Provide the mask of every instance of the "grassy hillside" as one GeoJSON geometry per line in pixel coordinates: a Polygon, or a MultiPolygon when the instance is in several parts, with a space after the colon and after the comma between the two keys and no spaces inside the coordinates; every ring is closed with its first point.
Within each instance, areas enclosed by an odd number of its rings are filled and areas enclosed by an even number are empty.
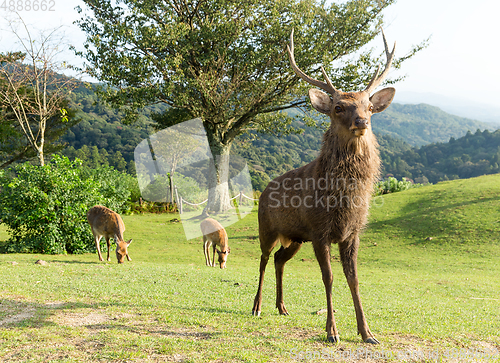
{"type": "MultiPolygon", "coordinates": [[[[357,333],[351,298],[334,248],[334,302],[341,343],[337,345],[325,344],[325,315],[315,313],[325,307],[324,291],[319,269],[309,242],[285,268],[285,301],[291,316],[279,316],[275,308],[273,263],[269,264],[265,282],[262,317],[254,318],[250,313],[257,286],[259,254],[256,213],[227,228],[231,249],[226,270],[204,267],[201,238],[186,241],[177,214],[124,216],[126,227],[125,238],[134,238],[129,250],[133,261],[123,264],[98,262],[96,254],[66,256],[0,255],[0,272],[5,278],[0,281],[0,359],[4,361],[117,362],[289,362],[326,353],[340,361],[358,361],[353,352],[365,352],[375,363],[381,355],[397,361],[464,361],[467,354],[482,354],[490,360],[499,357],[500,343],[498,311],[500,307],[500,235],[498,211],[500,199],[500,176],[492,175],[473,179],[447,182],[383,196],[374,200],[369,225],[362,239],[359,261],[361,292],[369,324],[381,345],[374,348],[362,343],[357,333]],[[34,265],[38,258],[48,261],[48,266],[34,265]]],[[[0,239],[7,237],[0,225],[0,239]]]]}

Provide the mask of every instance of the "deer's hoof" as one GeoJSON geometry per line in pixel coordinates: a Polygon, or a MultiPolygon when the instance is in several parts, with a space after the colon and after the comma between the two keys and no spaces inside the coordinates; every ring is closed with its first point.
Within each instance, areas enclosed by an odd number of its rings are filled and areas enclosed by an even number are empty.
{"type": "Polygon", "coordinates": [[[334,335],[327,337],[327,341],[330,343],[332,343],[336,344],[340,343],[340,337],[339,335],[333,336],[334,335]]]}
{"type": "Polygon", "coordinates": [[[365,342],[365,343],[374,344],[380,344],[380,343],[377,339],[373,337],[370,337],[366,339],[365,342]]]}
{"type": "Polygon", "coordinates": [[[261,311],[252,311],[252,315],[258,317],[260,317],[261,311]]]}

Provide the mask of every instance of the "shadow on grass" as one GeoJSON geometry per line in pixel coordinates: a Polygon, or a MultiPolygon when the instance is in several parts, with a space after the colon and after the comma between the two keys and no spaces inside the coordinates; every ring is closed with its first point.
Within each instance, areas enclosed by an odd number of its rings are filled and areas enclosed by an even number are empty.
{"type": "Polygon", "coordinates": [[[98,324],[84,325],[88,330],[103,331],[112,329],[119,330],[139,335],[158,335],[170,337],[178,339],[180,338],[184,339],[203,340],[213,339],[222,334],[218,332],[213,332],[193,331],[187,328],[171,329],[165,329],[165,327],[156,326],[152,327],[144,325],[131,325],[102,323],[98,324]]]}
{"type": "MultiPolygon", "coordinates": [[[[46,261],[50,263],[71,264],[92,265],[100,265],[104,266],[112,264],[113,261],[109,262],[101,261],[97,261],[89,262],[91,261],[73,260],[49,260],[51,261],[46,261]]],[[[113,264],[117,264],[116,260],[113,264]]]]}
{"type": "Polygon", "coordinates": [[[212,314],[225,314],[243,316],[251,316],[251,314],[249,311],[248,313],[241,311],[233,309],[222,308],[212,307],[194,307],[178,306],[174,306],[175,310],[176,309],[192,312],[194,317],[196,312],[200,312],[212,314]]]}
{"type": "Polygon", "coordinates": [[[23,301],[12,299],[0,299],[0,328],[7,329],[16,329],[21,326],[28,327],[35,327],[54,326],[61,325],[50,320],[51,317],[62,311],[85,309],[92,309],[92,311],[106,307],[110,305],[127,305],[123,304],[97,303],[92,304],[77,302],[48,302],[44,304],[23,301]]]}

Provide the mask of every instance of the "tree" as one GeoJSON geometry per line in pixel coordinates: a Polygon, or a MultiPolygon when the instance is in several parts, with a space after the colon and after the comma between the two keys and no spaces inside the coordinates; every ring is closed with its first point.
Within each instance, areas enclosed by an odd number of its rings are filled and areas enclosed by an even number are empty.
{"type": "MultiPolygon", "coordinates": [[[[310,0],[172,0],[160,2],[149,0],[83,0],[88,8],[77,23],[88,35],[84,51],[76,52],[86,59],[86,72],[108,85],[100,90],[100,95],[112,105],[124,109],[131,121],[141,107],[161,102],[169,106],[160,118],[162,127],[167,127],[198,116],[202,120],[213,157],[213,165],[209,178],[209,210],[221,211],[229,208],[228,178],[228,160],[232,142],[240,135],[251,130],[264,132],[285,133],[296,131],[291,125],[293,119],[284,110],[298,107],[308,112],[309,104],[305,97],[308,85],[300,81],[289,65],[286,47],[291,30],[295,29],[295,52],[298,66],[308,74],[321,78],[320,65],[332,76],[336,88],[355,91],[369,81],[379,57],[372,57],[370,50],[362,52],[355,61],[344,57],[357,52],[375,36],[382,21],[381,11],[395,0],[354,0],[326,6],[324,1],[310,0]]],[[[395,62],[396,66],[419,50],[421,46],[413,49],[411,53],[395,62]]]]}
{"type": "MultiPolygon", "coordinates": [[[[68,114],[66,96],[75,86],[74,79],[62,76],[57,74],[59,67],[55,61],[55,57],[58,51],[58,44],[52,43],[55,30],[46,36],[42,35],[39,40],[33,39],[25,23],[20,18],[26,34],[26,38],[22,37],[20,31],[11,23],[11,31],[18,39],[23,49],[23,52],[11,52],[0,55],[0,117],[7,114],[10,120],[16,120],[29,146],[37,155],[40,165],[44,166],[44,150],[47,139],[47,125],[52,122],[67,123],[69,119],[68,114]]],[[[22,157],[29,155],[27,147],[21,153],[22,157]]]]}
{"type": "Polygon", "coordinates": [[[161,158],[165,167],[168,168],[169,190],[169,202],[174,202],[174,175],[178,165],[181,161],[190,157],[197,149],[201,144],[200,140],[194,137],[193,135],[196,131],[193,127],[183,125],[183,127],[172,127],[158,132],[150,137],[150,143],[151,150],[153,150],[157,159],[161,158]]]}
{"type": "MultiPolygon", "coordinates": [[[[18,162],[36,157],[36,152],[31,146],[22,129],[21,125],[8,105],[0,105],[0,169],[4,169],[16,162],[18,162]]],[[[65,145],[57,141],[71,128],[80,121],[75,116],[75,111],[68,107],[68,103],[65,99],[60,106],[67,111],[67,121],[61,123],[61,115],[55,115],[47,120],[45,131],[45,139],[44,154],[49,154],[54,153],[63,149],[65,145]]],[[[28,89],[26,89],[27,97],[33,97],[33,93],[28,89]]],[[[0,82],[0,87],[5,87],[5,83],[0,82]]]]}

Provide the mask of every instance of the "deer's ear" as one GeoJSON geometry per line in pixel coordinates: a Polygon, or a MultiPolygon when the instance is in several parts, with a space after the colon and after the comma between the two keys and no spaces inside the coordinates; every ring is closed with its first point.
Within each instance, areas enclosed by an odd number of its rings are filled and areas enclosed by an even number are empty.
{"type": "Polygon", "coordinates": [[[372,112],[374,113],[378,113],[383,111],[389,106],[393,99],[396,91],[395,88],[390,87],[381,90],[377,92],[370,97],[370,100],[374,107],[372,112]]]}
{"type": "Polygon", "coordinates": [[[317,89],[310,89],[309,92],[309,97],[311,101],[312,106],[319,112],[326,114],[330,114],[331,112],[331,100],[329,95],[317,89]]]}

